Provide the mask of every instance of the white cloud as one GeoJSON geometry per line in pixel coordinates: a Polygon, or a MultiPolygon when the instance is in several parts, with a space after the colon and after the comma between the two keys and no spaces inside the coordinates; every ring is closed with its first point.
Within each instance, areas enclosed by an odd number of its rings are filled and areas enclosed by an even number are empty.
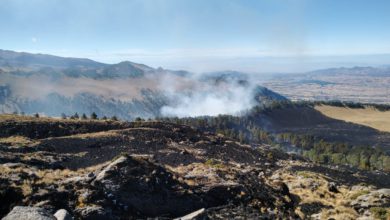
{"type": "Polygon", "coordinates": [[[35,44],[38,40],[36,37],[32,37],[31,40],[31,42],[35,44]]]}

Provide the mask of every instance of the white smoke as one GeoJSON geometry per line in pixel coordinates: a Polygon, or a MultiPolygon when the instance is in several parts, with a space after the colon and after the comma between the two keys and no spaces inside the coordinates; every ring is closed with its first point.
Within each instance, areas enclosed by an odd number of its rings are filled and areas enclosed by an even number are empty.
{"type": "Polygon", "coordinates": [[[229,78],[225,78],[223,82],[217,82],[214,80],[200,80],[200,76],[189,79],[192,81],[186,81],[185,84],[190,84],[192,88],[183,88],[183,84],[180,84],[178,80],[171,77],[166,77],[162,82],[162,88],[166,93],[167,96],[172,100],[170,104],[162,107],[160,112],[164,116],[190,117],[203,116],[214,116],[222,114],[226,114],[235,115],[249,109],[255,105],[255,101],[253,97],[253,91],[254,85],[248,82],[244,83],[229,78]]]}

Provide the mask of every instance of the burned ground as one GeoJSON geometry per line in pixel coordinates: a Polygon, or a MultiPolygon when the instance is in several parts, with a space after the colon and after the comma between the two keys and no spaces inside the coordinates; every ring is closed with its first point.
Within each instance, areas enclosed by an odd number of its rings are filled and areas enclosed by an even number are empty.
{"type": "Polygon", "coordinates": [[[42,119],[24,119],[19,124],[17,119],[0,122],[0,127],[6,128],[7,133],[1,133],[0,150],[1,217],[17,205],[41,207],[52,212],[59,209],[66,209],[77,219],[143,219],[153,217],[168,219],[179,217],[198,210],[205,219],[223,219],[230,217],[255,219],[290,218],[307,218],[319,212],[332,216],[332,210],[349,210],[351,219],[360,216],[358,212],[344,203],[339,207],[329,205],[327,201],[336,198],[349,199],[344,188],[352,187],[363,182],[371,185],[370,190],[386,186],[390,179],[387,174],[376,179],[372,177],[370,172],[339,171],[338,168],[315,165],[297,156],[286,154],[272,149],[267,145],[244,145],[223,136],[200,131],[187,126],[163,122],[118,122],[91,120],[87,121],[42,119]],[[309,188],[317,184],[312,182],[320,179],[321,189],[326,191],[313,192],[319,198],[315,200],[308,199],[307,183],[298,177],[303,172],[310,172],[319,177],[312,178],[309,188]],[[331,180],[342,186],[340,193],[327,191],[325,187],[331,180]],[[49,135],[40,129],[53,129],[49,135]],[[293,184],[299,180],[305,189],[293,184]],[[313,206],[316,213],[306,211],[313,206]],[[34,135],[37,128],[39,135],[34,135]],[[325,193],[326,198],[319,197],[325,193]]]}

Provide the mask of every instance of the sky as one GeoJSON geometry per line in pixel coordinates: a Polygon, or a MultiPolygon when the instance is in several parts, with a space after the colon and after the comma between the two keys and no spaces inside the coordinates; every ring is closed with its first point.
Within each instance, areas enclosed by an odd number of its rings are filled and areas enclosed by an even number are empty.
{"type": "Polygon", "coordinates": [[[87,57],[101,62],[112,63],[128,60],[154,66],[175,69],[185,69],[198,72],[230,69],[251,72],[293,72],[337,66],[372,65],[390,65],[390,1],[386,0],[209,0],[0,0],[0,49],[4,49],[76,57],[87,57]]]}

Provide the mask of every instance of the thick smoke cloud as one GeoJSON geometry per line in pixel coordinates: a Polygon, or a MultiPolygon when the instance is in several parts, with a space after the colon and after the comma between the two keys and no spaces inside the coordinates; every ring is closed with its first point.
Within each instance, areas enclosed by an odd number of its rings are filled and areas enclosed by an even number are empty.
{"type": "Polygon", "coordinates": [[[179,83],[174,78],[168,77],[163,80],[162,87],[165,88],[166,94],[171,101],[168,105],[161,107],[161,114],[164,116],[190,117],[203,116],[214,116],[222,114],[229,114],[234,115],[244,111],[254,106],[255,102],[253,96],[254,85],[250,84],[249,82],[223,75],[214,77],[202,76],[193,77],[185,83],[191,83],[191,88],[181,88],[177,89],[178,84],[183,85],[179,83]]]}

